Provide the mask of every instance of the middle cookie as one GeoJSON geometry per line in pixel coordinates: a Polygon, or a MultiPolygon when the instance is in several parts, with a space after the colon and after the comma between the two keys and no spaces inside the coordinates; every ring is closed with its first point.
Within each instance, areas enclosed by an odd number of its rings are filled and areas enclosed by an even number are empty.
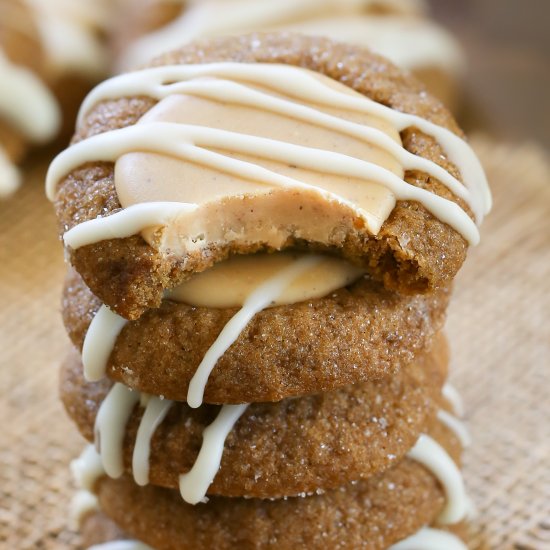
{"type": "MultiPolygon", "coordinates": [[[[352,481],[367,478],[396,464],[412,447],[420,434],[432,423],[441,398],[440,391],[445,379],[447,367],[447,350],[444,338],[439,336],[433,349],[417,358],[412,364],[394,374],[377,381],[358,384],[327,393],[287,399],[277,403],[254,403],[249,406],[226,439],[221,466],[207,493],[216,495],[271,498],[308,493],[340,486],[352,481]]],[[[150,444],[149,483],[166,487],[178,487],[178,477],[191,469],[201,448],[203,433],[219,412],[219,407],[208,404],[194,410],[184,403],[172,403],[164,420],[156,429],[150,444]]],[[[61,396],[67,410],[85,438],[93,442],[94,421],[100,406],[112,385],[107,379],[97,383],[86,383],[82,376],[82,366],[77,352],[73,350],[62,369],[61,396]]],[[[131,473],[136,437],[144,412],[143,407],[135,406],[126,427],[122,452],[126,471],[131,473]]]]}
{"type": "MultiPolygon", "coordinates": [[[[443,325],[450,289],[444,288],[424,295],[406,296],[384,289],[382,284],[356,273],[352,282],[336,277],[336,285],[318,297],[300,298],[289,304],[277,305],[258,312],[242,326],[237,338],[213,365],[204,390],[204,402],[217,404],[276,401],[289,397],[329,391],[351,384],[381,378],[410,363],[417,354],[430,347],[434,335],[443,325]]],[[[74,345],[81,350],[92,331],[101,335],[90,347],[105,356],[105,372],[109,378],[139,391],[179,401],[187,401],[189,385],[205,356],[217,343],[223,330],[240,310],[236,304],[225,304],[223,308],[189,303],[187,295],[177,301],[173,295],[164,300],[160,308],[147,310],[138,320],[128,322],[110,311],[94,296],[75,271],[70,271],[66,280],[63,303],[63,315],[66,328],[74,345]],[[104,312],[121,328],[117,338],[106,344],[110,333],[97,325],[97,320],[103,318],[104,312]]],[[[222,287],[226,294],[231,294],[236,276],[222,287]]],[[[189,294],[196,296],[196,287],[189,294]]],[[[82,355],[86,367],[86,353],[82,355]]],[[[329,258],[322,262],[335,261],[329,258]]],[[[327,266],[323,264],[323,275],[327,266]]]]}

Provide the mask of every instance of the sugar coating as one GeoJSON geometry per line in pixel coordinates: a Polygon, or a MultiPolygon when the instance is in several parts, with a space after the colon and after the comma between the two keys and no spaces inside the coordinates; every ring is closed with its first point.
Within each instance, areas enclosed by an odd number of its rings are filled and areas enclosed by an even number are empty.
{"type": "MultiPolygon", "coordinates": [[[[416,462],[405,459],[395,467],[378,476],[318,495],[274,500],[211,497],[207,505],[189,506],[182,501],[177,491],[150,486],[139,489],[127,475],[117,480],[104,478],[98,485],[99,500],[104,512],[131,536],[161,550],[175,550],[181,548],[181,541],[196,549],[272,548],[291,549],[299,547],[316,549],[325,548],[382,550],[433,522],[444,505],[443,493],[436,479],[416,462]]],[[[454,459],[458,460],[460,446],[450,433],[438,424],[431,429],[431,435],[444,445],[454,459]]]]}
{"type": "MultiPolygon", "coordinates": [[[[319,489],[329,489],[376,474],[396,464],[414,444],[420,433],[434,422],[446,373],[447,359],[445,343],[440,340],[432,352],[420,356],[415,362],[399,372],[374,382],[353,385],[331,392],[284,400],[278,403],[258,403],[250,405],[227,438],[220,470],[207,494],[269,498],[312,493],[319,489]]],[[[207,405],[194,410],[182,402],[172,406],[165,420],[156,430],[151,445],[150,482],[156,485],[177,488],[179,474],[187,472],[194,463],[201,445],[203,429],[216,418],[220,407],[207,405]]],[[[70,356],[63,368],[61,380],[61,396],[67,410],[85,437],[93,442],[93,426],[97,411],[111,384],[107,380],[97,383],[85,383],[80,361],[76,353],[70,356]]],[[[131,472],[132,454],[143,408],[136,407],[127,427],[124,443],[125,470],[131,472]]]]}
{"type": "MultiPolygon", "coordinates": [[[[448,287],[427,295],[407,296],[384,290],[381,284],[365,278],[324,298],[265,310],[257,314],[234,343],[218,362],[210,376],[204,399],[209,403],[233,403],[275,401],[286,397],[331,390],[349,384],[382,377],[411,362],[416,355],[431,345],[434,334],[442,327],[450,292],[448,287]]],[[[144,392],[180,401],[186,400],[188,383],[205,354],[236,309],[197,308],[165,300],[161,308],[148,311],[138,320],[127,324],[120,334],[110,359],[107,374],[112,379],[144,392]]],[[[67,276],[63,301],[63,314],[65,325],[74,344],[81,349],[86,330],[101,304],[74,271],[67,276]]]]}
{"type": "MultiPolygon", "coordinates": [[[[380,102],[399,110],[418,115],[460,133],[452,117],[439,102],[427,95],[412,77],[381,58],[362,49],[321,39],[282,34],[267,34],[198,42],[156,59],[155,65],[221,61],[258,62],[277,62],[302,66],[327,75],[380,102]]],[[[339,240],[340,245],[328,249],[366,267],[373,277],[384,282],[385,286],[410,293],[437,288],[451,281],[465,258],[467,244],[459,234],[435,218],[416,202],[400,201],[376,238],[369,238],[361,228],[346,229],[339,240]]],[[[230,243],[222,243],[206,251],[187,254],[184,258],[158,253],[139,236],[124,239],[103,241],[71,252],[71,261],[97,296],[124,317],[136,319],[149,307],[160,305],[164,288],[173,288],[193,272],[203,270],[233,253],[252,253],[262,246],[232,248],[230,243]]],[[[72,172],[60,183],[56,206],[61,233],[86,220],[117,211],[120,207],[114,186],[112,163],[91,163],[72,172]]],[[[99,103],[89,114],[74,138],[80,140],[95,134],[133,124],[154,105],[156,101],[146,98],[126,98],[99,103]]],[[[439,164],[458,178],[456,168],[449,163],[435,141],[412,128],[401,133],[404,147],[439,164]]],[[[410,171],[405,174],[405,180],[467,207],[436,180],[418,172],[410,171]]],[[[290,238],[283,248],[328,250],[323,243],[306,243],[290,238]]]]}

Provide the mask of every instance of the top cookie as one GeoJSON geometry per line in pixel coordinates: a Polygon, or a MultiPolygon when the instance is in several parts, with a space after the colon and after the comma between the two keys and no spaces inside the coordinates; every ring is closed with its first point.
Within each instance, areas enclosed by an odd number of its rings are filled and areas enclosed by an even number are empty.
{"type": "Polygon", "coordinates": [[[389,287],[406,293],[427,291],[449,283],[463,262],[468,246],[478,241],[477,224],[491,205],[483,171],[450,115],[438,101],[428,96],[414,79],[385,60],[365,50],[324,39],[272,33],[198,42],[156,59],[151,67],[112,79],[95,89],[83,105],[74,144],[53,162],[48,175],[48,193],[53,200],[73,265],[96,295],[123,317],[135,319],[149,307],[158,307],[165,291],[232,255],[289,249],[326,252],[346,258],[389,287]]]}

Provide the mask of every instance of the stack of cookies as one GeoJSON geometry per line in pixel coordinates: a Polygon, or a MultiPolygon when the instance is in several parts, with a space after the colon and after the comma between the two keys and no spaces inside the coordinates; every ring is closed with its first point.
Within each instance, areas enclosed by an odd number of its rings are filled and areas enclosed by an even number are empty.
{"type": "Polygon", "coordinates": [[[468,436],[456,417],[457,397],[447,383],[448,352],[442,329],[452,280],[479,235],[477,226],[491,205],[484,173],[450,114],[409,75],[369,51],[325,39],[274,33],[195,42],[157,58],[148,67],[109,79],[90,93],[81,108],[73,145],[54,159],[47,176],[47,193],[54,202],[70,264],[63,297],[63,318],[74,347],[62,367],[61,392],[66,409],[90,445],[72,467],[82,488],[73,507],[88,544],[106,548],[202,549],[269,548],[462,549],[459,533],[469,508],[459,468],[461,449],[468,436]]]}

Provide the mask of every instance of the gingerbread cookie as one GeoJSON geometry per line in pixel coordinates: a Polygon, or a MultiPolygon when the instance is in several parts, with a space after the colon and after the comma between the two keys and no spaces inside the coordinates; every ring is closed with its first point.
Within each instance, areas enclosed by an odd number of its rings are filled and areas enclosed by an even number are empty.
{"type": "Polygon", "coordinates": [[[72,263],[98,298],[128,319],[138,318],[147,308],[159,306],[165,291],[234,254],[291,249],[335,254],[352,262],[389,287],[406,293],[422,292],[449,284],[462,263],[469,245],[478,242],[477,224],[491,205],[480,163],[462,137],[450,114],[406,73],[368,51],[323,39],[273,33],[195,43],[156,59],[151,68],[123,75],[101,85],[84,103],[74,145],[55,160],[48,175],[48,193],[54,204],[72,263]]]}
{"type": "MultiPolygon", "coordinates": [[[[382,377],[411,362],[416,355],[432,345],[433,336],[443,324],[450,291],[447,287],[426,295],[404,296],[384,289],[382,285],[363,276],[349,286],[336,289],[327,296],[266,309],[257,313],[240,333],[236,340],[216,363],[204,391],[204,400],[209,403],[235,403],[279,400],[285,397],[330,390],[348,384],[382,377]]],[[[89,290],[75,271],[70,271],[66,280],[63,302],[63,319],[72,341],[80,349],[85,346],[84,360],[87,376],[93,380],[105,373],[112,379],[144,392],[177,400],[186,400],[190,382],[207,353],[217,345],[224,326],[238,313],[238,308],[198,307],[172,299],[164,301],[159,309],[149,310],[137,320],[127,323],[107,310],[89,290]],[[112,340],[109,318],[124,325],[116,339],[112,340]]],[[[235,294],[239,274],[231,274],[230,280],[213,284],[208,279],[205,294],[210,301],[214,298],[212,289],[220,286],[222,297],[227,300],[235,294]]],[[[197,288],[194,284],[189,293],[182,293],[179,299],[198,300],[197,288]]],[[[253,266],[247,266],[245,280],[252,277],[253,266]]],[[[327,278],[327,265],[323,265],[321,275],[327,278]]]]}
{"type": "MultiPolygon", "coordinates": [[[[446,374],[447,358],[445,341],[440,337],[436,349],[419,357],[404,369],[379,381],[352,385],[336,391],[273,403],[252,403],[234,426],[226,441],[220,468],[207,494],[261,498],[275,498],[333,488],[380,473],[398,462],[433,421],[442,401],[440,393],[446,374]]],[[[145,471],[136,460],[143,452],[143,430],[145,406],[155,406],[148,401],[151,397],[135,407],[127,423],[123,446],[125,471],[132,473],[141,484],[146,480],[155,485],[176,488],[181,474],[191,469],[201,448],[203,432],[219,413],[220,407],[205,405],[195,410],[183,403],[161,403],[168,407],[162,422],[156,428],[149,444],[150,452],[149,466],[145,471]]],[[[101,405],[112,388],[112,382],[85,383],[82,374],[82,367],[77,353],[71,352],[61,372],[61,397],[67,411],[86,439],[94,441],[94,423],[101,405]]]]}
{"type": "Polygon", "coordinates": [[[71,135],[78,106],[88,91],[107,71],[106,55],[101,42],[99,26],[108,20],[108,8],[92,0],[83,0],[77,3],[66,0],[0,0],[0,78],[2,85],[0,96],[0,198],[8,195],[16,189],[20,182],[20,175],[17,167],[32,147],[51,142],[57,138],[64,141],[71,135]]]}
{"type": "MultiPolygon", "coordinates": [[[[139,488],[129,476],[116,479],[102,478],[94,485],[101,509],[127,534],[159,550],[179,550],[183,544],[192,548],[289,548],[362,548],[382,550],[415,533],[424,526],[435,522],[445,506],[445,493],[435,476],[413,459],[407,458],[379,476],[318,495],[271,500],[213,497],[206,503],[193,507],[183,502],[177,491],[150,486],[139,488]]],[[[433,435],[457,459],[460,447],[451,433],[437,425],[433,435]]]]}
{"type": "Polygon", "coordinates": [[[204,0],[197,2],[177,2],[162,0],[139,0],[137,8],[134,3],[120,10],[114,26],[113,43],[118,68],[132,68],[145,63],[155,56],[198,38],[232,35],[253,31],[287,31],[316,36],[322,36],[368,48],[386,57],[402,68],[410,70],[426,85],[428,90],[450,107],[457,107],[459,92],[459,81],[463,75],[465,64],[464,55],[458,43],[448,31],[430,19],[426,3],[421,1],[365,0],[350,2],[338,0],[313,2],[306,0],[204,0]]]}

